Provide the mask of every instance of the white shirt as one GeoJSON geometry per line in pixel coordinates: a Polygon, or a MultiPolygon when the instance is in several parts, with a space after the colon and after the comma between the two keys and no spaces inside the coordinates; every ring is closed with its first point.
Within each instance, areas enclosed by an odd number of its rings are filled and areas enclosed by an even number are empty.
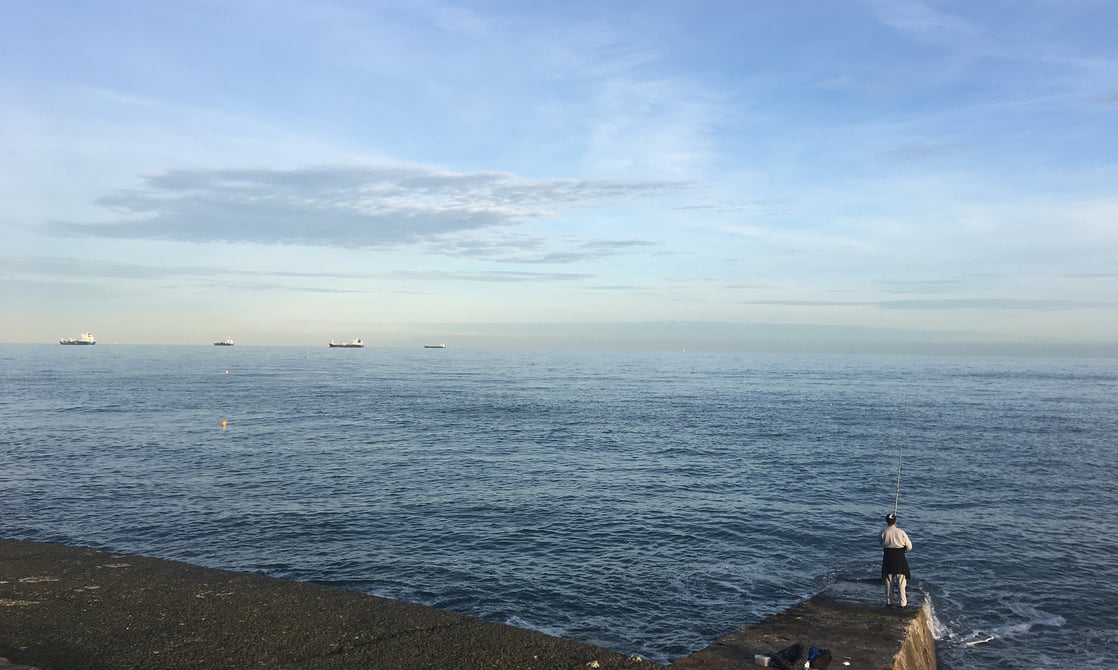
{"type": "Polygon", "coordinates": [[[907,551],[912,551],[912,544],[905,531],[893,525],[894,526],[887,526],[880,534],[881,543],[883,548],[903,548],[907,551]]]}

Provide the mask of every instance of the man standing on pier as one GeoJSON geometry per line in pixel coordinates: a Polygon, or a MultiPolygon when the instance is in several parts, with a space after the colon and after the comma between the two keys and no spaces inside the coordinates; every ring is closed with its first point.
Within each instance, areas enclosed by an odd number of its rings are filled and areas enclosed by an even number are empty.
{"type": "Polygon", "coordinates": [[[906,532],[896,526],[896,513],[889,513],[886,518],[887,527],[880,533],[880,539],[883,550],[881,573],[885,584],[886,606],[890,608],[893,604],[893,589],[895,583],[900,607],[907,607],[906,585],[910,574],[905,552],[912,550],[912,544],[906,532]]]}

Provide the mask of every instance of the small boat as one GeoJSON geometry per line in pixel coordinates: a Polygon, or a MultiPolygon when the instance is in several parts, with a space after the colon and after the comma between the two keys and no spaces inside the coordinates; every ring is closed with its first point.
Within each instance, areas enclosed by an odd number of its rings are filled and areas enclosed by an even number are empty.
{"type": "Polygon", "coordinates": [[[235,342],[232,338],[227,338],[224,340],[220,341],[216,341],[212,344],[215,346],[234,346],[235,342]]]}
{"type": "Polygon", "coordinates": [[[96,341],[93,335],[87,332],[82,334],[77,338],[61,338],[58,342],[62,345],[95,345],[96,341]]]}
{"type": "Polygon", "coordinates": [[[438,343],[440,344],[436,344],[424,345],[424,348],[429,349],[445,349],[446,347],[447,346],[443,343],[438,343]]]}
{"type": "Polygon", "coordinates": [[[356,338],[350,342],[336,342],[331,340],[329,344],[329,348],[362,348],[365,346],[363,342],[360,338],[356,338]]]}

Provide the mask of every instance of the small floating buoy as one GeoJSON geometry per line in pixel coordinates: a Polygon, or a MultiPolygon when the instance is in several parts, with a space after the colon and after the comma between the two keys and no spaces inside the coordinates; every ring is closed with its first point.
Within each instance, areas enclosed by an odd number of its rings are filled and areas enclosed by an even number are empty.
{"type": "Polygon", "coordinates": [[[227,422],[226,420],[222,420],[221,423],[221,427],[224,431],[225,428],[226,430],[227,422]]]}

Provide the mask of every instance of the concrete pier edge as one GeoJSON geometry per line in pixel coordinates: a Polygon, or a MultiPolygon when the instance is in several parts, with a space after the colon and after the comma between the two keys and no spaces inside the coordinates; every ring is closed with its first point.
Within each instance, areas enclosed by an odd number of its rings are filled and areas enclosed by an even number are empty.
{"type": "MultiPolygon", "coordinates": [[[[32,669],[103,670],[127,667],[159,669],[260,668],[417,670],[422,669],[571,670],[587,668],[618,669],[666,667],[634,656],[442,610],[309,583],[200,567],[175,561],[47,543],[0,539],[0,670],[32,669]]],[[[935,654],[929,602],[918,595],[910,609],[888,609],[857,594],[829,591],[741,629],[670,666],[683,670],[732,670],[755,667],[755,654],[768,654],[795,642],[831,650],[835,670],[935,670],[935,654]]]]}
{"type": "Polygon", "coordinates": [[[842,670],[936,670],[936,659],[932,604],[926,595],[913,588],[909,588],[909,607],[887,608],[882,589],[877,583],[863,581],[836,585],[811,598],[756,623],[746,625],[704,649],[672,664],[672,668],[691,670],[735,670],[756,665],[755,657],[766,656],[797,643],[809,648],[828,649],[832,655],[831,668],[842,670]]]}

